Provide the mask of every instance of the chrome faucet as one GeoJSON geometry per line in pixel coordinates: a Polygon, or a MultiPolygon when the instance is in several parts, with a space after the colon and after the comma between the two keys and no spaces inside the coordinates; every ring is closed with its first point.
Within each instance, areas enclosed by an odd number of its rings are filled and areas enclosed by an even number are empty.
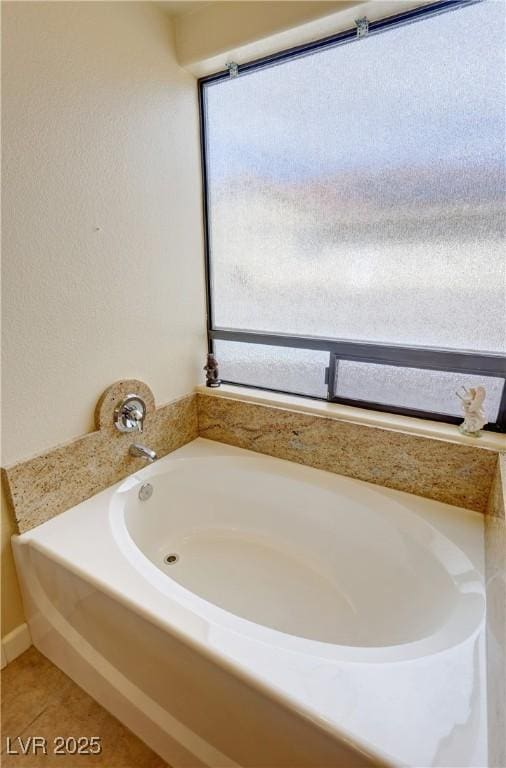
{"type": "Polygon", "coordinates": [[[143,427],[146,414],[146,403],[137,395],[133,394],[129,394],[116,406],[114,413],[114,426],[121,432],[143,432],[143,427]]]}
{"type": "Polygon", "coordinates": [[[129,453],[131,456],[145,459],[149,463],[154,462],[157,458],[156,452],[142,445],[136,443],[130,444],[129,453]]]}

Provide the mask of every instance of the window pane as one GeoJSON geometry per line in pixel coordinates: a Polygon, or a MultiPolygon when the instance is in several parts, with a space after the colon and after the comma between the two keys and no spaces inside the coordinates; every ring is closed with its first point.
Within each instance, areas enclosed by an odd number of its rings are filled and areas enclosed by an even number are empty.
{"type": "Polygon", "coordinates": [[[220,377],[224,380],[249,385],[320,397],[327,397],[327,386],[325,382],[325,371],[329,363],[329,353],[316,351],[225,341],[214,341],[214,348],[219,365],[220,377]]]}
{"type": "Polygon", "coordinates": [[[504,224],[503,215],[505,110],[505,4],[499,0],[489,0],[228,80],[205,86],[212,288],[215,326],[275,332],[490,351],[506,351],[504,224]]]}
{"type": "Polygon", "coordinates": [[[470,376],[463,374],[353,362],[341,360],[338,363],[335,393],[338,397],[363,401],[457,416],[462,416],[462,409],[456,391],[462,386],[468,387],[481,385],[485,387],[487,393],[484,408],[488,421],[492,423],[496,423],[504,381],[499,378],[470,376]]]}

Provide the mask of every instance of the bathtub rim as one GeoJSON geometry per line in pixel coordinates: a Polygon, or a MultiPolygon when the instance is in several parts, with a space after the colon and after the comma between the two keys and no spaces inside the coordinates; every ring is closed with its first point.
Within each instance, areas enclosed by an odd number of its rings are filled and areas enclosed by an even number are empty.
{"type": "Polygon", "coordinates": [[[127,595],[118,588],[112,586],[102,579],[96,578],[93,574],[68,560],[43,544],[25,540],[32,531],[21,534],[16,534],[12,536],[14,547],[31,547],[47,558],[89,584],[98,591],[107,595],[158,628],[173,635],[179,640],[187,644],[194,650],[220,666],[224,670],[265,695],[276,700],[281,705],[306,720],[332,738],[340,740],[370,760],[376,761],[379,768],[404,768],[404,764],[394,757],[386,753],[365,738],[357,736],[322,715],[311,706],[305,706],[300,700],[274,684],[268,684],[261,677],[256,677],[246,668],[231,658],[217,652],[209,645],[177,625],[147,609],[138,601],[127,595]]]}
{"type": "MultiPolygon", "coordinates": [[[[262,678],[256,677],[246,668],[232,659],[218,653],[210,646],[181,627],[148,609],[138,600],[128,595],[118,587],[111,584],[103,578],[97,578],[94,573],[78,564],[68,556],[63,556],[55,545],[51,546],[38,540],[40,535],[59,527],[64,519],[68,521],[72,515],[88,514],[87,507],[93,505],[100,506],[102,514],[98,516],[103,527],[96,531],[102,535],[107,529],[110,539],[110,543],[114,543],[107,526],[103,526],[104,516],[108,514],[108,504],[96,505],[97,500],[104,500],[124,483],[124,479],[61,514],[22,534],[13,536],[14,547],[25,546],[34,547],[47,557],[84,580],[100,591],[105,593],[162,630],[167,631],[189,645],[225,670],[269,697],[274,697],[284,707],[297,714],[333,738],[337,738],[368,758],[387,768],[400,768],[404,763],[361,736],[356,735],[320,713],[310,705],[306,704],[275,684],[267,684],[262,678]]],[[[201,438],[197,439],[186,445],[190,446],[197,442],[211,445],[226,453],[245,450],[201,438]]],[[[122,556],[136,580],[145,581],[132,565],[122,556]]],[[[142,480],[146,478],[145,469],[128,476],[140,475],[142,480]]],[[[462,510],[478,519],[483,516],[478,513],[462,510]]],[[[168,454],[164,459],[169,460],[174,458],[174,454],[168,454]]],[[[182,452],[187,446],[177,450],[182,452]]]]}

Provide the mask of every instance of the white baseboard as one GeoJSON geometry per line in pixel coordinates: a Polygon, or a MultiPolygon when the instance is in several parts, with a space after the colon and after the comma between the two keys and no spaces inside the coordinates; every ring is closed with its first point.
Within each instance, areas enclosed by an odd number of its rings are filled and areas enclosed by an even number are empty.
{"type": "Polygon", "coordinates": [[[14,629],[14,630],[2,638],[1,645],[2,652],[1,659],[1,667],[2,669],[28,649],[32,643],[28,626],[25,622],[14,629]]]}

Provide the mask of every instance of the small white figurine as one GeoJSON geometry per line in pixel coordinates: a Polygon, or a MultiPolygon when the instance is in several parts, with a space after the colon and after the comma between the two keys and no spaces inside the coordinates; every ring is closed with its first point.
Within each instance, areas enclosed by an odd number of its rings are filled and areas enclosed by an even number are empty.
{"type": "Polygon", "coordinates": [[[461,399],[464,415],[464,420],[459,426],[459,431],[464,435],[476,437],[480,437],[480,431],[487,422],[483,408],[483,403],[487,392],[483,386],[473,387],[467,388],[463,386],[455,394],[461,399]]]}

